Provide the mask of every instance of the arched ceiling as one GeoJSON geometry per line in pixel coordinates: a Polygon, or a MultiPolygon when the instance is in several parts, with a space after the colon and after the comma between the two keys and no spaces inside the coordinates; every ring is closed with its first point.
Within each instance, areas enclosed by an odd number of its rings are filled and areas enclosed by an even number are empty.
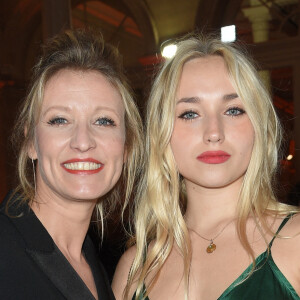
{"type": "MultiPolygon", "coordinates": [[[[252,30],[250,21],[244,16],[243,9],[249,7],[253,1],[262,4],[268,2],[263,0],[212,0],[208,1],[200,0],[106,0],[69,0],[71,5],[71,13],[74,27],[88,26],[99,28],[103,33],[106,40],[118,46],[124,57],[125,66],[134,73],[138,74],[141,70],[141,61],[154,62],[150,59],[160,50],[160,44],[168,39],[178,37],[195,29],[218,30],[222,26],[236,23],[238,37],[247,42],[252,42],[252,30]]],[[[6,76],[22,82],[28,78],[29,72],[38,53],[38,49],[42,39],[42,3],[49,0],[17,0],[13,1],[0,1],[0,36],[2,47],[0,47],[0,71],[2,78],[6,76]]],[[[276,39],[285,36],[292,36],[298,34],[298,11],[294,9],[296,0],[274,0],[269,2],[272,19],[270,23],[270,39],[276,39]]],[[[140,74],[136,78],[141,78],[140,74]]]]}
{"type": "MultiPolygon", "coordinates": [[[[168,39],[177,37],[191,31],[197,26],[202,26],[203,20],[207,20],[217,27],[216,22],[219,18],[217,14],[221,5],[230,4],[228,10],[232,13],[232,7],[236,11],[240,1],[216,0],[207,1],[195,0],[184,1],[162,0],[96,0],[92,1],[84,0],[71,0],[73,27],[89,26],[99,28],[103,33],[105,39],[118,46],[124,57],[125,65],[132,70],[140,67],[140,62],[143,57],[154,55],[159,51],[161,43],[168,39]],[[217,17],[209,19],[209,15],[217,17]]],[[[22,81],[28,78],[29,71],[38,53],[38,47],[42,40],[42,2],[47,0],[18,0],[13,1],[0,1],[0,7],[3,17],[0,24],[2,44],[7,46],[0,49],[1,56],[4,61],[0,57],[1,73],[6,73],[15,79],[22,81]]]]}
{"type": "Polygon", "coordinates": [[[218,30],[223,26],[231,25],[235,23],[234,22],[239,11],[240,11],[243,0],[212,0],[208,1],[200,1],[195,22],[195,27],[201,30],[208,31],[213,31],[218,30]]]}
{"type": "Polygon", "coordinates": [[[145,0],[148,6],[154,22],[156,26],[160,43],[167,39],[176,37],[191,31],[194,29],[195,21],[196,16],[199,3],[206,1],[202,1],[196,0],[183,1],[161,0],[145,0]]]}

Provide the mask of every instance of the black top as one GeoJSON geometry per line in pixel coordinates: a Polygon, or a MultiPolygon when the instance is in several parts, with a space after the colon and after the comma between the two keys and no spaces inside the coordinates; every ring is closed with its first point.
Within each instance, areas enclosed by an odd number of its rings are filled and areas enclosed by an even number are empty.
{"type": "MultiPolygon", "coordinates": [[[[20,205],[20,201],[15,201],[13,205],[9,207],[8,216],[5,211],[5,207],[8,196],[0,206],[0,298],[17,300],[20,299],[45,300],[50,299],[95,300],[95,299],[88,288],[55,244],[53,240],[45,228],[27,204],[20,205]]],[[[91,239],[87,236],[83,245],[83,252],[93,274],[98,294],[99,299],[104,300],[115,300],[104,269],[98,257],[91,239]]]]}

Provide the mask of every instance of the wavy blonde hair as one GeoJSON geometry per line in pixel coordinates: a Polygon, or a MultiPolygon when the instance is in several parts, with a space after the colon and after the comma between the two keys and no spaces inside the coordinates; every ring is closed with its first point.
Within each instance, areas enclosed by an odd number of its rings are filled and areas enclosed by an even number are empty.
{"type": "Polygon", "coordinates": [[[34,139],[36,123],[38,121],[43,100],[45,86],[49,80],[60,70],[67,69],[82,71],[96,71],[102,74],[119,92],[122,98],[125,109],[126,147],[127,155],[127,159],[124,165],[121,177],[116,186],[106,195],[99,199],[95,213],[97,220],[103,224],[103,219],[106,212],[110,211],[119,200],[121,195],[125,194],[125,204],[127,203],[134,188],[136,180],[140,173],[142,164],[143,144],[142,124],[138,110],[132,97],[132,93],[128,85],[122,68],[122,64],[117,49],[105,43],[100,33],[94,32],[88,30],[79,29],[75,30],[69,30],[62,33],[47,41],[43,48],[43,53],[37,64],[35,65],[31,83],[28,94],[25,100],[15,127],[13,138],[14,148],[17,144],[19,149],[18,160],[18,172],[19,184],[15,191],[22,200],[22,201],[29,202],[33,200],[35,192],[31,160],[28,156],[28,150],[34,139]]]}
{"type": "Polygon", "coordinates": [[[224,59],[232,83],[244,105],[255,131],[255,140],[250,162],[242,184],[238,205],[238,218],[237,225],[239,237],[243,246],[255,262],[254,254],[246,235],[246,219],[251,215],[256,216],[257,225],[269,230],[263,215],[268,214],[276,215],[298,210],[294,207],[279,203],[276,199],[274,193],[274,177],[278,163],[278,155],[282,133],[281,127],[268,92],[261,81],[258,74],[253,65],[245,54],[234,45],[224,43],[217,39],[208,37],[191,36],[178,42],[176,55],[171,59],[164,62],[154,81],[148,105],[146,142],[147,160],[146,171],[143,182],[141,195],[136,203],[135,226],[135,235],[132,242],[136,245],[136,255],[129,274],[128,283],[124,292],[124,298],[128,299],[129,291],[132,284],[137,282],[136,299],[144,299],[143,286],[146,277],[153,271],[154,275],[150,281],[146,295],[150,291],[158,277],[160,270],[175,244],[178,248],[184,260],[184,280],[186,289],[185,298],[188,298],[189,273],[191,258],[191,249],[188,231],[183,217],[185,212],[186,201],[185,188],[183,181],[178,172],[170,145],[170,141],[174,126],[175,110],[175,96],[184,64],[192,59],[209,56],[220,56],[224,59]],[[151,247],[148,246],[151,241],[151,247]]]}

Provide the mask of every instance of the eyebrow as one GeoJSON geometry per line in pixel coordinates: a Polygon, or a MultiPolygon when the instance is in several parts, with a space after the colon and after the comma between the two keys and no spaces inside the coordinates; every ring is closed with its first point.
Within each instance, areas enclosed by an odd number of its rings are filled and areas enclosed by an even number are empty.
{"type": "Polygon", "coordinates": [[[223,96],[223,100],[225,100],[226,101],[235,99],[239,97],[237,93],[230,93],[232,94],[228,94],[223,96]]]}
{"type": "MultiPolygon", "coordinates": [[[[178,100],[176,104],[183,103],[199,103],[201,102],[201,98],[197,97],[186,97],[178,100]]],[[[228,101],[235,99],[239,97],[237,93],[229,93],[231,94],[227,94],[222,97],[223,100],[228,101]]]]}
{"type": "Polygon", "coordinates": [[[198,103],[202,100],[198,97],[184,97],[186,98],[182,98],[178,100],[176,104],[183,103],[198,103]]]}
{"type": "MultiPolygon", "coordinates": [[[[57,106],[52,106],[45,110],[47,111],[43,112],[43,115],[46,115],[49,111],[56,110],[62,110],[66,112],[70,112],[72,109],[66,106],[65,106],[55,105],[57,106]]],[[[116,110],[109,107],[103,106],[98,106],[95,108],[95,112],[97,112],[103,110],[107,110],[112,112],[119,116],[119,114],[116,110]]]]}
{"type": "Polygon", "coordinates": [[[49,111],[54,110],[59,110],[68,111],[72,110],[70,108],[65,106],[61,106],[57,105],[58,106],[52,106],[45,110],[47,111],[43,112],[43,115],[47,114],[49,111]]]}

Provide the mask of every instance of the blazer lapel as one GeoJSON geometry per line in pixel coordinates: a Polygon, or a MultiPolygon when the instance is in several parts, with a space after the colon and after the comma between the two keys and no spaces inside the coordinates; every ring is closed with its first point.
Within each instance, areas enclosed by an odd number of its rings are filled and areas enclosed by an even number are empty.
{"type": "Polygon", "coordinates": [[[87,236],[83,245],[83,249],[85,256],[86,259],[92,271],[94,278],[96,286],[99,299],[104,300],[115,300],[115,298],[112,292],[108,278],[105,270],[96,252],[95,246],[89,236],[87,236]]]}
{"type": "Polygon", "coordinates": [[[78,299],[95,300],[95,299],[85,284],[60,251],[55,245],[55,249],[50,253],[45,253],[33,250],[27,249],[26,251],[40,268],[67,299],[78,299]]]}
{"type": "Polygon", "coordinates": [[[26,251],[28,254],[48,278],[66,298],[74,300],[76,299],[95,300],[95,299],[80,277],[72,267],[57,247],[48,232],[27,204],[22,205],[14,205],[9,208],[9,215],[12,216],[11,220],[17,228],[21,235],[24,241],[26,251]]]}

